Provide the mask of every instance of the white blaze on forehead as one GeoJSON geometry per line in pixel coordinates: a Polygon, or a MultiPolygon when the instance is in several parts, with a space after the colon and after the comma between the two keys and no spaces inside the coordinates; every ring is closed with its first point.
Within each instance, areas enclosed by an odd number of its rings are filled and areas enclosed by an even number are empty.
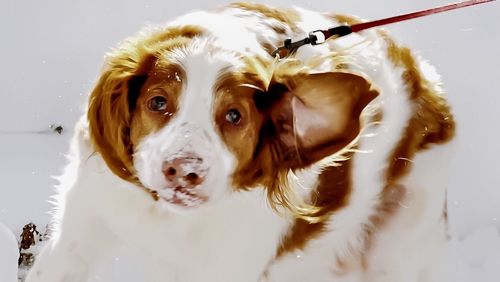
{"type": "Polygon", "coordinates": [[[214,51],[209,39],[195,39],[190,45],[174,54],[173,59],[181,65],[185,72],[186,79],[180,100],[176,120],[181,123],[187,122],[196,124],[201,127],[210,135],[216,134],[216,130],[214,127],[214,118],[213,113],[215,93],[214,92],[214,87],[221,72],[226,69],[237,68],[240,61],[230,54],[215,50],[214,51]]]}
{"type": "Polygon", "coordinates": [[[186,199],[170,191],[161,170],[163,162],[179,157],[191,157],[201,160],[194,167],[185,167],[186,171],[191,169],[207,174],[197,190],[199,195],[209,199],[216,198],[228,190],[230,177],[234,169],[235,160],[218,133],[215,123],[214,115],[215,99],[215,86],[222,71],[236,67],[239,61],[232,54],[214,50],[209,39],[198,38],[186,47],[168,52],[164,55],[166,60],[180,66],[183,70],[184,77],[175,77],[171,79],[180,79],[184,85],[179,97],[178,110],[169,122],[160,130],[145,137],[140,143],[134,157],[134,164],[138,172],[140,181],[147,187],[158,191],[160,196],[168,198],[174,195],[185,202],[186,199]]]}

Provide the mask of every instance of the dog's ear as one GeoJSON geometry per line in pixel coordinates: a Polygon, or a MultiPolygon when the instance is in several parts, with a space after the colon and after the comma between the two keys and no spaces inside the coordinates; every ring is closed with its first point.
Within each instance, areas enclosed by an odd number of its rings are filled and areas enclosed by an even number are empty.
{"type": "Polygon", "coordinates": [[[378,96],[378,92],[371,88],[371,84],[364,78],[355,74],[338,72],[329,72],[327,73],[282,75],[274,78],[267,94],[277,99],[271,106],[270,115],[283,150],[286,162],[292,167],[308,165],[337,152],[353,141],[359,134],[361,125],[360,118],[362,111],[372,100],[378,96]]]}
{"type": "Polygon", "coordinates": [[[91,94],[87,116],[89,122],[90,136],[95,149],[103,158],[109,167],[115,174],[128,181],[134,181],[134,174],[132,156],[132,150],[129,135],[131,116],[137,98],[140,92],[140,88],[146,79],[149,68],[154,58],[150,55],[137,53],[138,50],[128,49],[117,52],[109,57],[104,69],[96,85],[91,94]]]}

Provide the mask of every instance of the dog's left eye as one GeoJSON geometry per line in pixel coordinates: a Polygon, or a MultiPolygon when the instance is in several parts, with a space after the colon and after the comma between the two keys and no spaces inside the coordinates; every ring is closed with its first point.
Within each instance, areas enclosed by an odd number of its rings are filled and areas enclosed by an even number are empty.
{"type": "Polygon", "coordinates": [[[235,109],[230,109],[226,114],[225,119],[230,123],[236,125],[239,123],[241,119],[241,115],[239,111],[235,109]]]}
{"type": "Polygon", "coordinates": [[[167,107],[167,101],[165,97],[161,96],[156,96],[152,98],[151,98],[148,103],[148,108],[153,111],[158,112],[162,112],[166,111],[167,107]]]}

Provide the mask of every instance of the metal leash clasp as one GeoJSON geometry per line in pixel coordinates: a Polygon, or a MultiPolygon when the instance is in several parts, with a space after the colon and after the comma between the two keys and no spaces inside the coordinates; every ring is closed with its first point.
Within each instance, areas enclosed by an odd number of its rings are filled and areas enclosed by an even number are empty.
{"type": "Polygon", "coordinates": [[[331,38],[337,38],[352,33],[352,31],[349,26],[339,26],[326,30],[317,30],[310,32],[307,37],[301,40],[294,42],[289,38],[285,40],[283,46],[273,51],[271,55],[274,57],[278,56],[278,60],[286,57],[290,54],[294,52],[299,48],[305,45],[319,45],[325,42],[331,38]]]}
{"type": "Polygon", "coordinates": [[[307,37],[301,40],[293,42],[291,38],[284,40],[284,43],[282,47],[280,47],[274,51],[271,55],[274,57],[279,56],[278,60],[288,56],[290,53],[295,52],[298,48],[309,44],[313,45],[317,45],[322,43],[325,41],[324,36],[323,36],[319,38],[323,38],[322,42],[318,42],[318,38],[317,34],[319,34],[323,35],[322,31],[320,30],[315,30],[317,31],[310,32],[307,37]]]}
{"type": "Polygon", "coordinates": [[[278,60],[279,59],[286,57],[291,53],[296,51],[299,47],[309,44],[311,44],[311,35],[309,35],[309,36],[301,40],[293,42],[291,38],[285,39],[282,47],[280,47],[274,51],[271,55],[274,57],[279,56],[278,60]]]}
{"type": "Polygon", "coordinates": [[[323,30],[316,30],[309,33],[308,38],[309,38],[311,42],[309,43],[312,45],[317,45],[321,44],[325,42],[327,38],[326,35],[323,30]]]}

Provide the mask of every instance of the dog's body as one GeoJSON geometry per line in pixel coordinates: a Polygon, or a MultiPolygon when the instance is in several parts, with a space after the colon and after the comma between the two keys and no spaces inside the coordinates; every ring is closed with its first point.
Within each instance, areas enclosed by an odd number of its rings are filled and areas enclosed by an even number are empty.
{"type": "Polygon", "coordinates": [[[309,31],[355,21],[350,17],[325,15],[304,10],[280,11],[260,5],[235,4],[215,12],[197,12],[180,18],[160,30],[141,35],[113,53],[90,100],[88,120],[82,119],[73,138],[69,164],[62,178],[58,199],[54,236],[40,255],[28,278],[27,282],[86,281],[101,257],[113,253],[115,247],[124,244],[138,250],[151,260],[143,262],[152,268],[150,281],[433,281],[440,281],[440,253],[445,237],[445,194],[448,145],[434,145],[449,141],[453,134],[453,120],[440,93],[438,77],[430,66],[414,58],[407,49],[398,47],[383,31],[368,31],[313,47],[304,46],[284,62],[277,62],[268,54],[287,37],[299,38],[309,31]],[[322,101],[326,90],[337,98],[322,101]],[[222,106],[222,117],[217,114],[222,106]]]}

